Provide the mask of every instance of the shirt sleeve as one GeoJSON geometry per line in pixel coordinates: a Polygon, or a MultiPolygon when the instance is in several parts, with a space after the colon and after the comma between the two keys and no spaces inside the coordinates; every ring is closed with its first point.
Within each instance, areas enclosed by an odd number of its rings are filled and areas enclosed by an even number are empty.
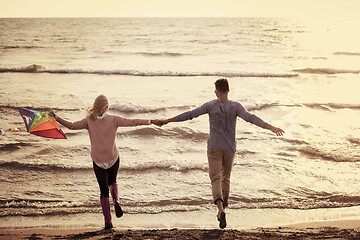
{"type": "Polygon", "coordinates": [[[199,107],[187,112],[185,112],[175,117],[175,120],[178,122],[187,121],[185,120],[190,120],[204,114],[208,113],[209,109],[209,106],[211,102],[208,102],[199,107]]]}
{"type": "Polygon", "coordinates": [[[252,114],[245,110],[245,108],[239,103],[237,107],[237,116],[241,118],[247,122],[251,123],[259,127],[264,128],[266,124],[262,119],[253,114],[252,114]]]}
{"type": "Polygon", "coordinates": [[[61,124],[71,130],[87,129],[88,127],[87,121],[86,118],[83,119],[79,121],[73,122],[72,122],[65,120],[58,116],[56,116],[56,120],[61,124]]]}
{"type": "Polygon", "coordinates": [[[142,125],[149,125],[151,124],[151,120],[141,119],[132,119],[124,118],[116,115],[115,120],[117,127],[137,126],[142,125]]]}

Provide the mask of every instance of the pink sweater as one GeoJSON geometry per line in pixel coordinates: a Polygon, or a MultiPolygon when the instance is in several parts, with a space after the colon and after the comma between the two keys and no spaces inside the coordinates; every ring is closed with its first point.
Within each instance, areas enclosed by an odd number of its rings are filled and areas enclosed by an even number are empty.
{"type": "Polygon", "coordinates": [[[104,118],[100,119],[92,120],[88,117],[85,118],[79,121],[73,122],[67,121],[57,116],[56,115],[56,120],[63,125],[68,128],[72,130],[87,129],[89,134],[91,145],[91,156],[93,161],[97,163],[105,163],[111,161],[115,159],[119,156],[119,153],[115,142],[117,130],[118,127],[134,126],[143,125],[150,125],[149,120],[133,119],[129,119],[107,114],[104,118]]]}

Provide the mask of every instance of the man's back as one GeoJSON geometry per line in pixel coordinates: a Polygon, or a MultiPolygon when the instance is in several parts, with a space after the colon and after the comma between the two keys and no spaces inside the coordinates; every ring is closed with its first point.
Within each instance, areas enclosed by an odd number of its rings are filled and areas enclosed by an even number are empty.
{"type": "Polygon", "coordinates": [[[241,104],[237,102],[228,100],[224,101],[217,99],[206,103],[199,107],[193,110],[179,115],[175,117],[177,121],[183,121],[191,119],[207,113],[209,114],[210,130],[208,141],[208,149],[219,150],[231,152],[236,152],[236,142],[235,138],[236,128],[236,123],[237,117],[241,117],[246,121],[254,124],[260,127],[264,127],[266,123],[262,120],[256,116],[247,112],[241,104]]]}

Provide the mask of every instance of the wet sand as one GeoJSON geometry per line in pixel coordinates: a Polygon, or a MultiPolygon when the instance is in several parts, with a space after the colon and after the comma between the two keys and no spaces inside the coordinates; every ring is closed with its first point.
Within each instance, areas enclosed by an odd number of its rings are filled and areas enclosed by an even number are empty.
{"type": "Polygon", "coordinates": [[[36,228],[0,229],[0,239],[8,240],[15,239],[88,239],[92,240],[99,239],[190,239],[279,239],[360,239],[360,220],[341,220],[339,221],[333,221],[311,222],[273,228],[259,228],[246,230],[230,229],[176,229],[119,229],[115,228],[110,230],[106,230],[93,228],[78,229],[60,228],[36,228]]]}

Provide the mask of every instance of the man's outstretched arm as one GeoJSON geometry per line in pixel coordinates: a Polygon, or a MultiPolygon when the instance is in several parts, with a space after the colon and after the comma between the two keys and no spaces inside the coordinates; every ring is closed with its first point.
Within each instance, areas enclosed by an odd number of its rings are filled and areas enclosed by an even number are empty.
{"type": "Polygon", "coordinates": [[[161,120],[162,124],[163,125],[164,125],[170,122],[180,122],[190,120],[204,114],[208,113],[208,109],[210,104],[211,106],[211,102],[208,102],[199,107],[187,112],[185,112],[172,118],[161,120]]]}

